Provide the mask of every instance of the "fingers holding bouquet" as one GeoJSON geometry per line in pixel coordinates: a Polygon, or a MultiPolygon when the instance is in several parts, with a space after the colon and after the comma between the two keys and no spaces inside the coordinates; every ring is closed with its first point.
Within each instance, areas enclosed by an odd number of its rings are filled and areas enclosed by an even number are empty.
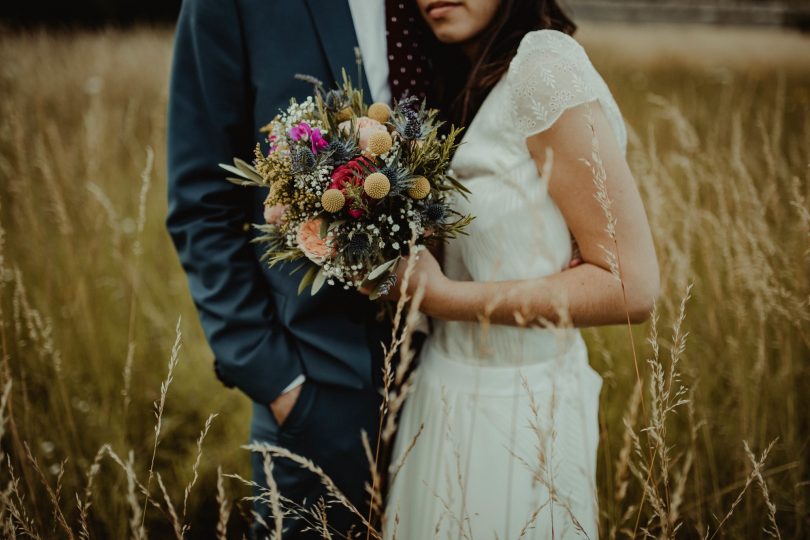
{"type": "Polygon", "coordinates": [[[374,282],[361,284],[358,291],[370,297],[376,291],[379,299],[387,301],[398,301],[405,293],[412,299],[418,289],[422,288],[426,299],[431,299],[434,295],[430,292],[441,288],[448,280],[434,254],[423,245],[415,245],[413,250],[408,254],[401,257],[397,262],[391,273],[385,277],[387,283],[379,284],[374,282]]]}

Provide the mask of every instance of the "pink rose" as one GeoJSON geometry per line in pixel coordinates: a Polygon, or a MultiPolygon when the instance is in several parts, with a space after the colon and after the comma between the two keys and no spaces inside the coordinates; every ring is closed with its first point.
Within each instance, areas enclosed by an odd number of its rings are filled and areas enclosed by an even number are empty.
{"type": "Polygon", "coordinates": [[[297,240],[298,246],[302,251],[306,257],[316,264],[320,266],[327,260],[335,255],[335,249],[331,246],[327,245],[327,241],[332,236],[327,234],[327,238],[321,238],[320,234],[322,219],[316,218],[301,224],[297,232],[297,240]]]}
{"type": "Polygon", "coordinates": [[[287,209],[287,205],[275,204],[277,205],[265,205],[264,210],[264,218],[267,224],[277,225],[281,223],[283,216],[287,209]]]}
{"type": "MultiPolygon", "coordinates": [[[[359,142],[359,147],[363,150],[367,149],[368,140],[371,135],[376,132],[387,132],[387,128],[382,124],[376,120],[364,116],[358,118],[356,122],[358,130],[359,142]]],[[[338,129],[347,134],[351,128],[351,121],[344,121],[339,124],[338,129]]]]}

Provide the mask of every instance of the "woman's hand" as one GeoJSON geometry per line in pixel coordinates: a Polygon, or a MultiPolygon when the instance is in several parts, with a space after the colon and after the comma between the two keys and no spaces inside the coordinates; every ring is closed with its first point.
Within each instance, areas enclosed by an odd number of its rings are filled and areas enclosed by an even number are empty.
{"type": "MultiPolygon", "coordinates": [[[[395,285],[388,294],[381,296],[380,299],[391,301],[398,301],[403,292],[402,287],[404,279],[411,257],[415,257],[414,267],[408,281],[408,294],[412,296],[424,282],[425,291],[420,310],[429,315],[441,301],[443,291],[447,291],[451,281],[446,277],[434,255],[428,249],[419,249],[409,257],[403,257],[398,264],[395,275],[397,280],[395,285]]],[[[369,295],[373,291],[363,288],[358,289],[362,294],[369,295]]]]}

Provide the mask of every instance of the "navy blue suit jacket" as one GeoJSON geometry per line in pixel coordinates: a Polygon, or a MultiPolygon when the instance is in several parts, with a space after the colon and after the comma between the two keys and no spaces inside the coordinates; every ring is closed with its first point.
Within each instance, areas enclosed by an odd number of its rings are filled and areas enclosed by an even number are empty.
{"type": "MultiPolygon", "coordinates": [[[[168,141],[169,207],[167,226],[177,250],[221,379],[227,384],[238,387],[257,403],[269,404],[300,373],[316,381],[357,388],[372,386],[374,363],[381,355],[381,343],[390,337],[389,322],[375,320],[379,306],[354,291],[328,286],[312,297],[308,289],[298,296],[297,288],[304,271],[290,275],[297,264],[269,268],[259,260],[264,247],[248,242],[255,234],[248,224],[261,222],[265,190],[240,187],[227,182],[217,163],[230,163],[235,155],[250,161],[255,143],[264,138],[258,131],[295,97],[300,99],[312,93],[312,85],[295,79],[295,73],[309,74],[333,86],[344,67],[349,74],[357,73],[354,52],[357,41],[347,0],[184,0],[176,31],[169,104],[168,141]]],[[[366,100],[370,95],[364,80],[366,100]]]]}

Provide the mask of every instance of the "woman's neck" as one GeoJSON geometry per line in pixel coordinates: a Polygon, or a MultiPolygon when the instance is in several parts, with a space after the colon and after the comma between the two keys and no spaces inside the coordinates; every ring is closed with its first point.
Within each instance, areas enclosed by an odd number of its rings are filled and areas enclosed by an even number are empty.
{"type": "Polygon", "coordinates": [[[480,37],[475,37],[458,45],[460,50],[469,61],[470,65],[474,65],[476,63],[481,52],[482,43],[480,37]]]}

